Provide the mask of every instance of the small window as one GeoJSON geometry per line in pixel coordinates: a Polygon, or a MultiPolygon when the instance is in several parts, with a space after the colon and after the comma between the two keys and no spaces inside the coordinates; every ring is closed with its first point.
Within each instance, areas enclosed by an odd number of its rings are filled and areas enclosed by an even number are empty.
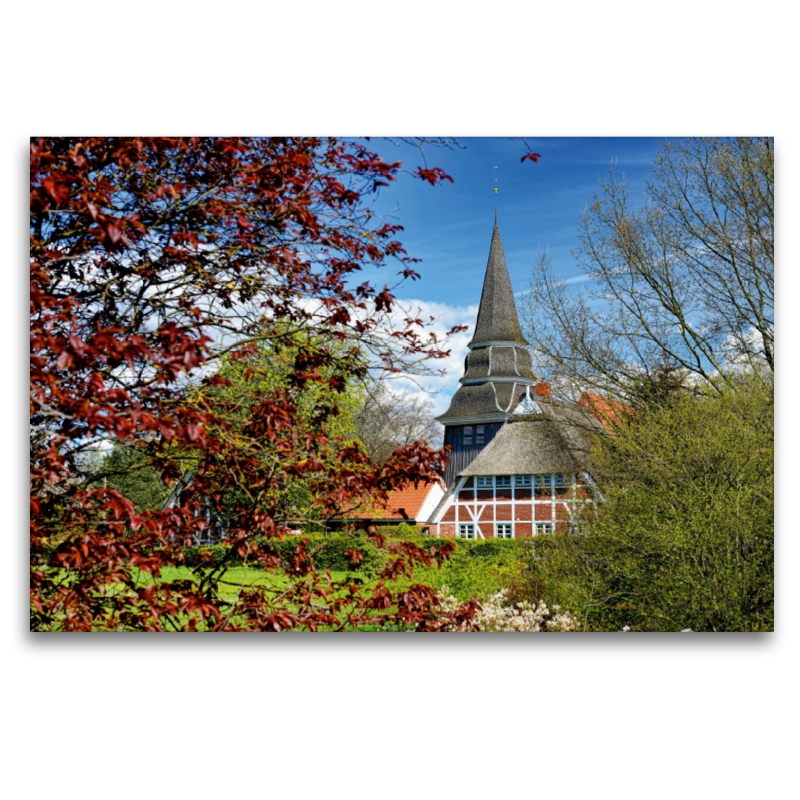
{"type": "Polygon", "coordinates": [[[481,426],[476,426],[476,433],[475,444],[485,444],[485,426],[479,425],[481,426]]]}
{"type": "Polygon", "coordinates": [[[472,445],[473,427],[471,426],[466,426],[464,429],[464,436],[463,443],[466,445],[472,445]]]}
{"type": "Polygon", "coordinates": [[[531,476],[523,476],[519,475],[515,477],[515,487],[531,487],[531,476]]]}
{"type": "Polygon", "coordinates": [[[552,483],[553,475],[536,475],[536,487],[551,487],[552,483]]]}
{"type": "Polygon", "coordinates": [[[510,539],[513,538],[513,528],[511,523],[496,523],[495,528],[495,537],[498,538],[510,539]]]}
{"type": "Polygon", "coordinates": [[[467,539],[476,539],[475,530],[475,525],[471,523],[460,523],[458,531],[458,538],[467,539]]]}
{"type": "Polygon", "coordinates": [[[557,474],[554,476],[555,480],[555,486],[559,488],[564,488],[566,485],[565,480],[565,476],[562,474],[557,474]]]}
{"type": "Polygon", "coordinates": [[[547,535],[553,533],[553,522],[537,522],[535,528],[536,526],[536,535],[547,535]]]}
{"type": "Polygon", "coordinates": [[[477,488],[492,488],[493,483],[492,481],[492,477],[488,476],[480,476],[477,480],[477,488]]]}
{"type": "Polygon", "coordinates": [[[497,476],[495,480],[496,482],[496,487],[501,488],[509,488],[511,485],[511,476],[497,476]]]}

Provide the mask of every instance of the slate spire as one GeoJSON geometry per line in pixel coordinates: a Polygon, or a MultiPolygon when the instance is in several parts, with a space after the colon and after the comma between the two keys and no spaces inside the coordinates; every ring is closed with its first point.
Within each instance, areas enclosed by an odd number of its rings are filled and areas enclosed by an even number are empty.
{"type": "Polygon", "coordinates": [[[459,425],[485,421],[501,422],[506,420],[517,406],[527,397],[528,388],[535,383],[530,352],[526,348],[518,318],[508,270],[504,256],[496,216],[475,331],[465,362],[464,376],[458,381],[463,385],[454,393],[449,409],[437,419],[446,425],[459,425]]]}
{"type": "Polygon", "coordinates": [[[507,421],[530,401],[530,391],[535,382],[532,360],[520,327],[510,279],[504,255],[495,211],[494,226],[475,331],[465,361],[464,374],[446,412],[437,418],[445,427],[444,443],[451,448],[451,456],[443,478],[451,488],[457,477],[489,443],[507,421]]]}
{"type": "Polygon", "coordinates": [[[519,322],[513,292],[504,255],[495,211],[495,219],[488,261],[483,286],[474,336],[469,346],[492,344],[514,344],[523,346],[527,344],[523,336],[519,322]]]}

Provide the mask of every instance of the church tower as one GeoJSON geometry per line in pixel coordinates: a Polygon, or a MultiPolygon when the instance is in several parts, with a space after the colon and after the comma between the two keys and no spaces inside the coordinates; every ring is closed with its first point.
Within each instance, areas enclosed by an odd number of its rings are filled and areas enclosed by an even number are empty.
{"type": "Polygon", "coordinates": [[[447,411],[437,419],[445,426],[444,444],[451,447],[450,459],[444,478],[448,488],[453,486],[459,473],[465,469],[494,437],[507,420],[533,402],[531,387],[536,383],[530,353],[524,348],[527,343],[522,334],[496,217],[474,335],[470,343],[463,377],[447,411]]]}

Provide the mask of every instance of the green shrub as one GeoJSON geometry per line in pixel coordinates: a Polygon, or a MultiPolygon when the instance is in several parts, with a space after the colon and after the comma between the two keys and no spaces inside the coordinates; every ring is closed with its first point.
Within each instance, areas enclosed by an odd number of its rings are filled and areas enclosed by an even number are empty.
{"type": "Polygon", "coordinates": [[[531,552],[531,540],[490,540],[473,541],[456,540],[456,549],[452,557],[439,568],[416,567],[414,571],[414,581],[428,585],[438,590],[445,586],[449,587],[450,593],[459,600],[465,601],[473,597],[484,598],[520,581],[523,574],[526,554],[531,552]]]}
{"type": "MultiPolygon", "coordinates": [[[[364,537],[339,536],[323,537],[297,536],[282,541],[275,539],[268,542],[269,549],[280,558],[283,563],[287,563],[301,542],[306,544],[315,567],[335,571],[347,571],[356,570],[370,574],[376,572],[384,562],[385,555],[364,537]],[[346,551],[356,548],[363,556],[363,560],[357,565],[346,555],[346,551]]],[[[230,567],[242,564],[242,559],[231,552],[231,545],[223,543],[214,545],[181,548],[188,566],[193,567],[202,563],[212,566],[219,566],[225,561],[230,567]]]]}
{"type": "Polygon", "coordinates": [[[594,455],[595,470],[607,499],[584,535],[556,537],[540,546],[526,567],[529,594],[560,604],[586,621],[588,630],[621,630],[625,624],[638,631],[762,631],[774,628],[773,389],[771,383],[738,384],[716,395],[684,396],[675,402],[638,411],[628,424],[600,444],[594,455]]]}

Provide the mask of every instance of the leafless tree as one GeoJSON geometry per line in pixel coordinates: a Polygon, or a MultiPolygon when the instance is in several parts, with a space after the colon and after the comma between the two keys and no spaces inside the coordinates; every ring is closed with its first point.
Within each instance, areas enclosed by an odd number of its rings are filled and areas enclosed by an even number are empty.
{"type": "Polygon", "coordinates": [[[424,441],[435,449],[441,448],[443,427],[434,419],[434,402],[426,396],[405,390],[396,392],[386,380],[378,380],[368,386],[363,403],[354,418],[358,437],[364,445],[368,456],[378,464],[384,463],[398,446],[409,445],[416,441],[424,441]]]}
{"type": "Polygon", "coordinates": [[[664,142],[657,154],[643,207],[632,206],[630,186],[612,175],[583,213],[579,226],[579,245],[574,254],[584,275],[576,281],[561,281],[544,253],[534,266],[531,292],[522,308],[527,335],[538,357],[540,370],[561,386],[571,386],[576,392],[593,386],[624,397],[641,379],[656,375],[666,361],[714,386],[722,385],[733,370],[744,368],[769,375],[774,373],[774,144],[771,138],[700,138],[664,142]]]}

